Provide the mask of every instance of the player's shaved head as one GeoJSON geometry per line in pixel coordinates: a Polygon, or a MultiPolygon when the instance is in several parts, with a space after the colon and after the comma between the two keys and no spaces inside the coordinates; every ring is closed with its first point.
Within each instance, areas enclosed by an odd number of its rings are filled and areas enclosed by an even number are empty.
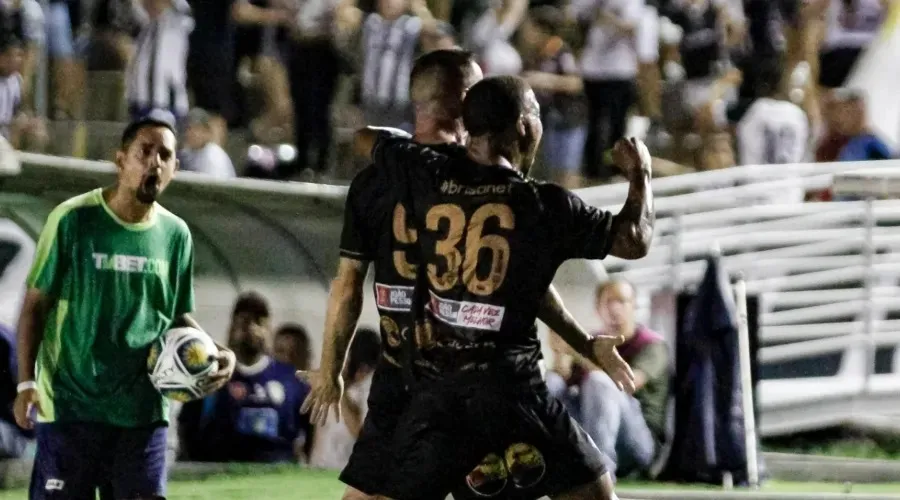
{"type": "Polygon", "coordinates": [[[486,140],[493,154],[500,155],[515,163],[519,163],[526,173],[532,162],[542,131],[540,120],[540,109],[533,91],[523,79],[515,76],[497,76],[484,79],[469,89],[463,105],[463,123],[471,138],[482,138],[486,140]]]}
{"type": "Polygon", "coordinates": [[[461,115],[461,102],[468,88],[481,79],[483,75],[471,52],[457,49],[439,49],[420,56],[415,62],[410,79],[410,96],[417,113],[427,113],[433,115],[441,115],[450,119],[458,119],[461,115]]]}

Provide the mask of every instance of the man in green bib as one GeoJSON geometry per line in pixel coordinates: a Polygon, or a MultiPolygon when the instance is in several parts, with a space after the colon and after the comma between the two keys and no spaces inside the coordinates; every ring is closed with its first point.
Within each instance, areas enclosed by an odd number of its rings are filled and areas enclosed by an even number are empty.
{"type": "MultiPolygon", "coordinates": [[[[24,428],[36,427],[37,451],[30,489],[30,499],[94,499],[97,487],[111,484],[116,500],[165,498],[167,404],[147,376],[146,361],[149,349],[170,327],[198,325],[189,315],[194,310],[192,238],[185,222],[155,202],[174,176],[178,166],[174,127],[165,120],[151,117],[137,120],[126,127],[116,156],[117,182],[113,187],[100,188],[65,201],[50,213],[39,239],[18,327],[19,388],[14,410],[17,423],[24,428]]],[[[210,393],[223,386],[234,372],[234,353],[220,346],[219,371],[207,382],[210,393]]]]}

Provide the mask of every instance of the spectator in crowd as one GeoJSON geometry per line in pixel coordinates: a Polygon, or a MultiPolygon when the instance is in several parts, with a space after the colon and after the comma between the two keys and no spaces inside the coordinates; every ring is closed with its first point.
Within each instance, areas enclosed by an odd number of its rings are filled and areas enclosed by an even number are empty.
{"type": "Polygon", "coordinates": [[[117,0],[95,0],[91,14],[91,31],[89,44],[87,48],[87,57],[86,66],[88,71],[122,71],[127,67],[134,50],[134,39],[140,34],[141,24],[141,19],[136,8],[132,2],[124,2],[117,0]]]}
{"type": "Polygon", "coordinates": [[[337,20],[345,6],[333,2],[306,0],[291,0],[293,20],[290,24],[288,47],[287,68],[293,112],[296,161],[281,165],[278,172],[281,178],[288,179],[298,174],[315,174],[320,176],[325,174],[331,151],[333,133],[331,117],[336,88],[341,69],[342,60],[336,44],[337,20]]]}
{"type": "MultiPolygon", "coordinates": [[[[237,65],[238,79],[244,85],[250,81],[261,94],[261,109],[250,109],[250,100],[245,89],[241,87],[237,100],[238,106],[238,118],[231,126],[249,126],[253,137],[257,140],[269,143],[288,140],[293,137],[293,116],[288,75],[282,55],[289,31],[295,20],[288,3],[281,0],[243,0],[236,5],[238,9],[234,18],[238,23],[235,41],[235,61],[237,65]],[[248,80],[240,75],[251,75],[256,77],[248,80]]],[[[324,7],[328,3],[320,2],[324,7]]]]}
{"type": "Polygon", "coordinates": [[[806,161],[810,142],[809,123],[806,113],[797,105],[789,100],[780,89],[782,74],[780,66],[773,60],[755,68],[752,77],[759,96],[745,107],[736,107],[728,118],[735,126],[740,165],[753,165],[799,163],[806,161]]]}
{"type": "Polygon", "coordinates": [[[325,424],[316,428],[314,444],[311,451],[310,466],[329,469],[341,469],[347,464],[367,411],[367,401],[373,374],[381,354],[380,337],[376,331],[366,328],[360,328],[355,333],[349,348],[348,358],[342,375],[345,382],[345,393],[341,403],[341,417],[339,422],[332,414],[325,424]]]}
{"type": "Polygon", "coordinates": [[[526,55],[526,72],[522,75],[535,91],[540,102],[544,127],[543,152],[544,162],[552,171],[551,178],[569,188],[577,187],[580,182],[579,174],[586,133],[587,104],[583,94],[583,83],[573,50],[558,36],[564,21],[564,13],[552,6],[542,6],[531,9],[521,31],[522,46],[526,55]]]}
{"type": "Polygon", "coordinates": [[[33,431],[26,431],[17,426],[13,412],[13,406],[17,392],[17,373],[16,338],[14,332],[0,324],[0,375],[0,398],[2,398],[2,410],[0,410],[0,460],[22,458],[25,454],[27,449],[34,441],[33,431]]]}
{"type": "Polygon", "coordinates": [[[365,18],[362,29],[361,106],[365,121],[370,125],[399,127],[412,131],[412,111],[409,94],[409,77],[420,43],[422,33],[433,33],[436,23],[422,0],[377,0],[376,10],[365,18]]]}
{"type": "Polygon", "coordinates": [[[468,37],[467,44],[476,57],[486,76],[509,75],[517,75],[521,72],[523,65],[521,56],[511,42],[512,35],[517,31],[524,19],[528,8],[528,0],[492,0],[488,9],[477,19],[472,27],[468,37]]]}
{"type": "Polygon", "coordinates": [[[54,93],[54,118],[58,120],[79,118],[85,78],[84,68],[76,49],[76,33],[81,24],[82,10],[82,0],[49,0],[46,15],[48,53],[51,61],[54,93]]]}
{"type": "Polygon", "coordinates": [[[29,102],[32,87],[35,68],[41,48],[46,40],[45,31],[45,20],[41,6],[36,0],[0,0],[0,37],[14,37],[23,42],[23,59],[20,71],[23,81],[23,101],[29,102]]]}
{"type": "Polygon", "coordinates": [[[272,8],[246,0],[194,0],[191,6],[196,25],[190,36],[189,53],[187,61],[188,83],[194,99],[194,105],[209,111],[212,115],[213,141],[224,146],[228,127],[241,124],[240,88],[237,79],[238,56],[237,35],[241,29],[266,28],[284,26],[290,21],[290,14],[286,9],[272,8]]]}
{"type": "Polygon", "coordinates": [[[24,93],[24,80],[21,75],[20,71],[23,59],[23,47],[21,41],[11,34],[0,35],[0,133],[16,150],[27,144],[32,149],[41,149],[46,144],[47,136],[43,120],[33,116],[24,109],[23,97],[24,93]]]}
{"type": "Polygon", "coordinates": [[[875,38],[886,17],[889,5],[889,0],[812,0],[811,4],[816,13],[825,18],[825,34],[819,49],[819,83],[823,88],[832,89],[843,87],[859,57],[875,38]]]}
{"type": "Polygon", "coordinates": [[[274,360],[267,353],[267,340],[270,334],[270,316],[268,302],[257,293],[249,292],[240,295],[235,303],[228,335],[228,344],[235,352],[238,363],[233,377],[224,388],[202,400],[186,403],[179,414],[178,425],[183,454],[188,460],[222,462],[294,462],[305,459],[310,428],[308,418],[300,414],[299,409],[310,388],[296,378],[294,367],[274,360]]]}
{"type": "Polygon", "coordinates": [[[650,120],[652,134],[658,133],[661,125],[662,115],[661,101],[662,95],[660,65],[660,16],[658,8],[659,0],[647,0],[641,18],[636,37],[636,49],[639,66],[638,71],[638,104],[642,115],[650,120]]]}
{"type": "Polygon", "coordinates": [[[172,113],[180,123],[185,117],[189,109],[186,68],[189,36],[195,25],[183,0],[143,0],[136,10],[142,25],[134,54],[126,73],[126,96],[131,116],[135,118],[144,116],[153,110],[164,110],[172,113]]]}
{"type": "Polygon", "coordinates": [[[186,126],[185,133],[184,148],[180,153],[181,169],[204,174],[219,179],[235,178],[235,171],[231,159],[218,143],[214,142],[214,131],[210,114],[203,109],[195,108],[189,113],[185,122],[186,126]]]}
{"type": "Polygon", "coordinates": [[[276,332],[274,339],[274,357],[279,362],[294,366],[296,370],[307,371],[310,367],[310,360],[312,356],[309,336],[306,328],[301,325],[293,323],[289,323],[281,326],[276,332]]]}
{"type": "Polygon", "coordinates": [[[890,149],[869,127],[863,92],[845,88],[836,90],[826,97],[825,113],[827,128],[825,135],[817,147],[816,160],[824,162],[833,161],[858,161],[888,159],[892,157],[890,149]]]}
{"type": "Polygon", "coordinates": [[[563,361],[555,371],[548,373],[547,384],[552,393],[561,400],[572,404],[567,395],[569,385],[577,386],[578,398],[578,412],[581,424],[594,440],[597,445],[615,464],[614,469],[619,477],[647,472],[665,436],[665,428],[669,381],[669,353],[664,339],[644,326],[636,324],[634,314],[635,289],[628,283],[618,279],[599,285],[596,295],[596,306],[603,324],[603,333],[609,335],[623,335],[626,340],[618,349],[623,358],[630,364],[635,374],[635,392],[633,396],[619,390],[608,375],[585,362],[577,362],[572,365],[563,361]]]}
{"type": "Polygon", "coordinates": [[[628,112],[636,100],[635,80],[638,72],[638,58],[636,42],[636,34],[644,13],[644,0],[573,0],[571,4],[573,15],[586,32],[586,40],[581,57],[581,68],[584,81],[584,89],[589,105],[587,134],[584,159],[590,174],[608,178],[614,174],[607,154],[617,139],[625,135],[628,112]],[[601,171],[589,171],[602,165],[601,171]]]}

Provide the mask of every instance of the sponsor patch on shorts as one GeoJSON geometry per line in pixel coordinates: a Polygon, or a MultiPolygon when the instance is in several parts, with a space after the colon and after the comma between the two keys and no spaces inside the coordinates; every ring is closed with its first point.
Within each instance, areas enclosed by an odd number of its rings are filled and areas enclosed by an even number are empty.
{"type": "Polygon", "coordinates": [[[393,286],[377,283],[376,282],[375,287],[377,307],[382,310],[400,312],[410,312],[412,305],[414,287],[408,286],[393,286]]]}
{"type": "Polygon", "coordinates": [[[430,308],[435,317],[446,324],[458,327],[491,331],[500,331],[506,307],[464,301],[455,301],[439,297],[431,292],[430,308]]]}

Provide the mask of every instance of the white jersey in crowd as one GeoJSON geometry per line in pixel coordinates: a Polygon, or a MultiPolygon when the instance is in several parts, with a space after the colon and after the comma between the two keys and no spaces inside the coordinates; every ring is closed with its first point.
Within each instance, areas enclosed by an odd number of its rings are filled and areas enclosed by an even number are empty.
{"type": "Polygon", "coordinates": [[[476,20],[471,29],[468,42],[474,52],[478,54],[485,76],[512,75],[518,75],[522,71],[523,63],[520,55],[510,42],[511,37],[518,27],[520,19],[507,18],[501,21],[497,16],[497,11],[493,8],[489,8],[476,20]]]}
{"type": "MultiPolygon", "coordinates": [[[[352,436],[343,421],[338,422],[332,413],[330,414],[324,425],[317,427],[314,433],[314,441],[309,462],[314,467],[328,469],[341,469],[345,467],[349,460],[356,438],[352,436]]],[[[367,402],[372,380],[371,372],[365,379],[347,388],[345,395],[349,400],[360,408],[362,420],[368,411],[367,402]]]]}
{"type": "Polygon", "coordinates": [[[188,148],[183,149],[181,153],[181,165],[183,170],[201,173],[219,179],[227,179],[234,178],[236,175],[231,159],[221,146],[213,142],[211,142],[196,151],[188,148]]]}
{"type": "Polygon", "coordinates": [[[822,49],[827,50],[845,48],[863,48],[868,46],[875,38],[886,16],[886,12],[882,4],[882,0],[854,0],[852,11],[847,9],[843,0],[831,0],[826,16],[827,22],[826,34],[822,43],[822,49]]]}
{"type": "Polygon", "coordinates": [[[595,21],[602,11],[617,18],[622,22],[639,28],[644,20],[645,14],[645,0],[572,0],[571,7],[574,15],[580,20],[594,22],[588,32],[585,46],[582,52],[581,60],[582,72],[585,79],[595,81],[618,80],[631,80],[637,75],[638,67],[637,36],[627,35],[608,25],[595,21]]]}
{"type": "Polygon", "coordinates": [[[792,102],[767,98],[759,98],[751,106],[737,124],[736,132],[740,164],[749,165],[800,163],[806,159],[809,141],[809,125],[807,116],[801,108],[792,102]]]}

